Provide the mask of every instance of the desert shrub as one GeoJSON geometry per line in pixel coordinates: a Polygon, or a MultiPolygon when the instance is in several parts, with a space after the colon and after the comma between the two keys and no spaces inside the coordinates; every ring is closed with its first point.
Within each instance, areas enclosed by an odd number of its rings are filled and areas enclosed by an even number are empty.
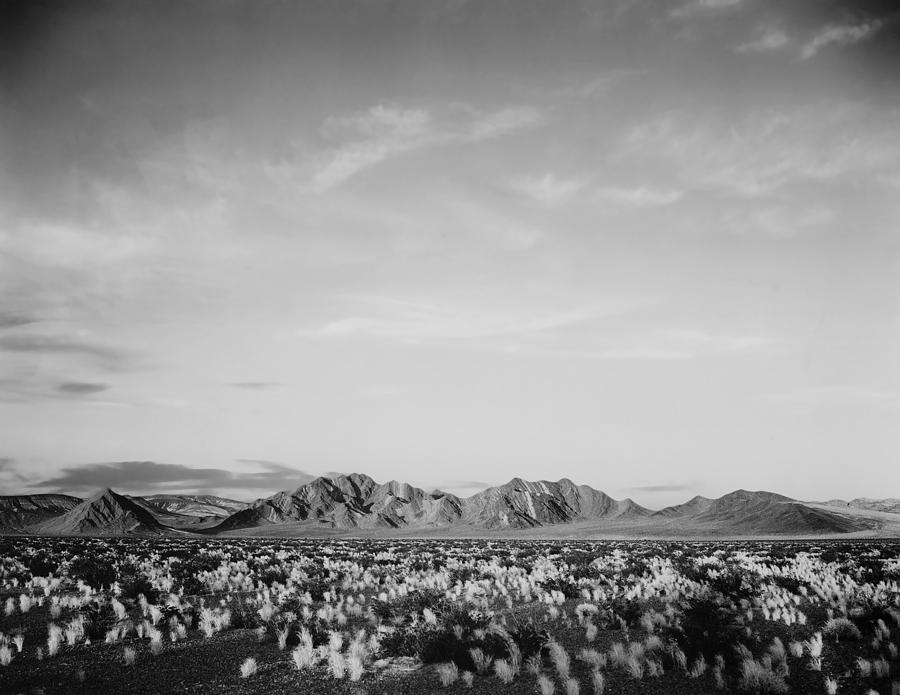
{"type": "Polygon", "coordinates": [[[92,587],[99,590],[109,586],[116,581],[117,576],[113,564],[107,560],[93,557],[79,556],[70,563],[68,570],[69,577],[75,580],[80,579],[92,587]]]}
{"type": "Polygon", "coordinates": [[[546,630],[539,630],[531,619],[524,621],[515,623],[508,632],[518,647],[524,659],[539,653],[545,648],[549,641],[550,637],[546,630]]]}
{"type": "Polygon", "coordinates": [[[330,591],[331,583],[324,578],[316,577],[311,577],[300,584],[299,591],[309,593],[313,601],[323,601],[326,592],[330,591]]]}
{"type": "Polygon", "coordinates": [[[102,639],[111,628],[118,623],[118,621],[111,603],[104,601],[96,601],[89,604],[82,609],[82,613],[86,619],[85,626],[85,631],[88,637],[93,641],[102,639]]]}
{"type": "Polygon", "coordinates": [[[122,597],[133,600],[137,600],[140,595],[144,595],[148,602],[155,603],[158,596],[158,592],[139,568],[132,564],[126,563],[119,567],[119,579],[118,579],[122,597]]]}
{"type": "Polygon", "coordinates": [[[287,572],[281,567],[274,566],[263,569],[258,575],[259,581],[269,588],[275,583],[285,584],[287,580],[288,576],[287,572]]]}
{"type": "Polygon", "coordinates": [[[471,609],[463,605],[457,604],[449,604],[445,609],[441,615],[443,621],[447,626],[459,625],[465,630],[470,630],[485,629],[491,624],[491,616],[479,611],[471,609]]]}
{"type": "Polygon", "coordinates": [[[571,581],[561,578],[555,578],[551,579],[546,579],[540,583],[545,591],[560,591],[565,597],[570,599],[580,597],[580,592],[579,587],[571,581]]]}
{"type": "Polygon", "coordinates": [[[823,633],[828,637],[838,640],[842,639],[859,640],[862,636],[860,630],[853,622],[846,618],[839,617],[828,620],[823,628],[823,633]]]}
{"type": "Polygon", "coordinates": [[[37,553],[27,558],[27,568],[33,577],[44,577],[56,572],[59,568],[59,562],[46,553],[37,553]]]}
{"type": "Polygon", "coordinates": [[[712,600],[703,599],[690,602],[683,610],[680,622],[680,628],[665,628],[662,635],[677,643],[689,660],[694,660],[702,655],[707,661],[711,661],[724,645],[735,643],[739,630],[734,617],[727,608],[712,600]]]}

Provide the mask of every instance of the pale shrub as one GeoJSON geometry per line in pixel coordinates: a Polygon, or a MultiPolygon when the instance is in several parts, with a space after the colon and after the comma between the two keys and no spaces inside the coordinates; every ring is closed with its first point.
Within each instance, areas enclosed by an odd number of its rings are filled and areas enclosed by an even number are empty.
{"type": "Polygon", "coordinates": [[[488,673],[492,663],[492,658],[484,654],[484,653],[479,647],[474,647],[469,650],[469,653],[476,668],[477,673],[480,675],[484,675],[488,673]]]}
{"type": "Polygon", "coordinates": [[[123,651],[123,659],[126,666],[131,666],[135,664],[136,658],[136,653],[134,649],[130,647],[125,647],[123,651]]]}
{"type": "Polygon", "coordinates": [[[577,679],[569,677],[565,682],[566,691],[566,695],[579,695],[580,691],[579,683],[577,679]]]}
{"type": "Polygon", "coordinates": [[[441,684],[445,688],[456,682],[459,676],[459,671],[457,665],[453,662],[447,662],[445,663],[441,663],[436,666],[436,670],[441,684]]]}
{"type": "Polygon", "coordinates": [[[825,680],[824,684],[826,695],[836,695],[838,688],[838,682],[830,677],[825,680]]]}
{"type": "Polygon", "coordinates": [[[604,695],[606,685],[605,678],[602,672],[598,670],[593,670],[591,676],[594,695],[604,695]]]}
{"type": "Polygon", "coordinates": [[[346,669],[346,661],[343,655],[339,652],[331,650],[328,656],[328,670],[335,679],[343,679],[346,669]]]}
{"type": "Polygon", "coordinates": [[[777,694],[790,692],[786,682],[778,675],[764,665],[751,658],[742,660],[739,687],[742,690],[761,693],[773,693],[777,694]]]}
{"type": "Polygon", "coordinates": [[[242,678],[246,679],[256,674],[258,668],[256,660],[252,657],[248,657],[240,666],[240,673],[242,678]]]}
{"type": "Polygon", "coordinates": [[[497,676],[504,684],[509,684],[514,680],[515,674],[512,667],[508,661],[504,659],[500,659],[494,662],[494,669],[497,676]]]}
{"type": "Polygon", "coordinates": [[[554,695],[555,687],[551,679],[545,674],[541,674],[538,678],[538,685],[541,695],[554,695]]]}
{"type": "Polygon", "coordinates": [[[362,677],[364,673],[364,661],[358,654],[351,654],[347,659],[347,668],[349,676],[349,680],[352,682],[358,682],[362,677]]]}

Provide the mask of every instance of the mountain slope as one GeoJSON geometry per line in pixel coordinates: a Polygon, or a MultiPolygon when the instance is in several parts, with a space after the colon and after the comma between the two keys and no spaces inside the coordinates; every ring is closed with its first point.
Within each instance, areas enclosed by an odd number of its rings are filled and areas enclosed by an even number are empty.
{"type": "Polygon", "coordinates": [[[711,500],[697,496],[687,503],[661,510],[654,515],[668,518],[671,528],[698,528],[723,533],[746,534],[788,534],[799,535],[854,532],[868,530],[878,526],[874,521],[811,507],[790,498],[770,492],[739,490],[711,500]]]}
{"type": "Polygon", "coordinates": [[[214,529],[218,531],[262,525],[302,521],[325,525],[337,528],[395,528],[412,525],[430,525],[453,522],[461,517],[460,502],[455,496],[443,493],[425,493],[422,489],[394,481],[380,485],[366,475],[352,474],[333,477],[320,477],[291,491],[280,492],[270,497],[259,500],[229,517],[214,529]]]}
{"type": "Polygon", "coordinates": [[[487,489],[463,500],[463,514],[466,522],[490,528],[526,528],[551,524],[567,523],[586,518],[640,518],[650,515],[649,511],[629,500],[618,501],[586,485],[578,486],[566,478],[556,482],[544,481],[531,482],[515,477],[507,484],[487,489]]]}
{"type": "Polygon", "coordinates": [[[29,530],[36,533],[51,535],[159,535],[166,533],[167,528],[158,521],[151,512],[127,497],[106,489],[79,504],[62,515],[31,526],[29,530]]]}
{"type": "Polygon", "coordinates": [[[188,495],[158,494],[140,498],[154,508],[163,512],[198,517],[208,517],[213,516],[226,517],[247,507],[248,503],[220,497],[213,495],[188,495]]]}
{"type": "Polygon", "coordinates": [[[80,498],[59,494],[36,494],[34,495],[0,496],[0,528],[11,530],[20,530],[39,522],[59,516],[69,511],[82,502],[80,498]]]}
{"type": "Polygon", "coordinates": [[[630,500],[618,501],[588,486],[577,486],[569,480],[531,482],[516,478],[505,485],[491,488],[465,499],[439,491],[427,493],[420,488],[394,481],[380,485],[366,475],[354,474],[332,478],[318,478],[290,492],[282,492],[256,502],[222,522],[215,530],[224,531],[263,525],[302,521],[325,525],[335,528],[424,528],[462,523],[484,528],[527,528],[549,524],[559,524],[587,518],[641,519],[652,513],[630,500]]]}
{"type": "Polygon", "coordinates": [[[856,498],[848,501],[837,499],[827,501],[824,504],[829,506],[842,508],[849,507],[857,509],[900,514],[900,499],[892,498],[881,499],[861,498],[856,498]]]}

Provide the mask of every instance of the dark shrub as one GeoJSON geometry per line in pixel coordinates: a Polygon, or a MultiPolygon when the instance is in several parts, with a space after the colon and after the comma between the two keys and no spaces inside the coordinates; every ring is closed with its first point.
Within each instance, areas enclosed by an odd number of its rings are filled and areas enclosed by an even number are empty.
{"type": "Polygon", "coordinates": [[[80,579],[92,587],[99,590],[109,586],[116,581],[116,572],[112,562],[99,558],[94,558],[79,556],[70,563],[68,573],[71,579],[80,579]]]}

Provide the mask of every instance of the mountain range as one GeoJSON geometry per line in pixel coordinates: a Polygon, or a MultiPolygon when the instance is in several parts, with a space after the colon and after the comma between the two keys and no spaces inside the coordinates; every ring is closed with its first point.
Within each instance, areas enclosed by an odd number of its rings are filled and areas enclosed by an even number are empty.
{"type": "Polygon", "coordinates": [[[900,535],[900,508],[895,500],[870,500],[803,502],[770,492],[738,490],[716,499],[695,497],[687,502],[653,511],[629,499],[617,500],[596,489],[568,481],[528,481],[518,478],[464,498],[437,490],[432,492],[398,481],[378,483],[363,473],[316,478],[295,488],[247,503],[209,495],[176,495],[128,496],[106,489],[85,500],[57,493],[0,497],[0,532],[43,535],[158,536],[170,534],[298,536],[332,533],[355,535],[483,535],[508,534],[571,537],[635,536],[684,537],[729,536],[900,535]]]}

